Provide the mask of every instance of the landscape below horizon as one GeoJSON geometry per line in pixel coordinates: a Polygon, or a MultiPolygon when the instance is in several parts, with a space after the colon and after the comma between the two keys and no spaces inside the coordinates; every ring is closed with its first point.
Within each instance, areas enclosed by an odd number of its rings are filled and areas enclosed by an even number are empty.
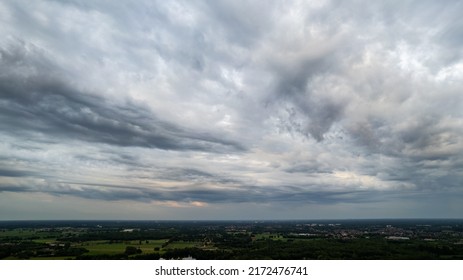
{"type": "MultiPolygon", "coordinates": [[[[1,0],[0,5],[0,220],[84,220],[88,219],[155,220],[273,220],[411,218],[463,218],[463,1],[390,1],[322,0],[318,1],[176,0],[104,1],[82,0],[1,0]]],[[[408,241],[386,239],[379,228],[365,229],[370,235],[347,240],[334,238],[345,229],[302,231],[293,226],[284,232],[259,229],[245,234],[231,233],[224,228],[212,233],[210,242],[193,227],[188,233],[163,231],[151,237],[143,231],[126,232],[128,240],[115,228],[103,233],[97,230],[60,229],[56,232],[17,229],[2,231],[3,248],[16,257],[69,254],[81,258],[103,254],[105,246],[115,246],[118,256],[145,257],[148,249],[153,258],[183,250],[192,254],[228,252],[230,258],[256,257],[270,246],[289,246],[295,250],[291,256],[313,258],[361,257],[368,253],[352,248],[340,255],[307,255],[296,253],[298,247],[311,246],[310,252],[317,251],[318,242],[328,242],[330,246],[374,242],[379,246],[395,246],[398,256],[413,257],[404,248],[422,248],[422,258],[461,258],[460,226],[448,230],[437,226],[435,235],[420,228],[408,241]],[[317,238],[293,237],[298,233],[316,234],[317,238]],[[130,254],[124,255],[125,247],[131,247],[130,254]],[[155,243],[159,253],[150,249],[155,243]]],[[[346,228],[348,236],[357,229],[346,228]]]]}
{"type": "Polygon", "coordinates": [[[76,259],[85,260],[109,260],[122,259],[126,260],[191,259],[226,259],[282,260],[313,259],[364,260],[368,259],[463,260],[463,219],[385,219],[373,220],[254,221],[4,221],[0,222],[0,259],[15,260],[31,259],[44,260],[76,259]]]}

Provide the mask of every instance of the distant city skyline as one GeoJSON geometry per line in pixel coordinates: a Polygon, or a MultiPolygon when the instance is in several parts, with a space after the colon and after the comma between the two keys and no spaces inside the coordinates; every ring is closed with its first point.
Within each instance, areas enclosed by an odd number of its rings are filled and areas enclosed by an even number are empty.
{"type": "Polygon", "coordinates": [[[0,5],[0,220],[71,219],[200,220],[362,219],[369,218],[463,218],[463,1],[252,1],[44,1],[4,0],[0,5]]]}

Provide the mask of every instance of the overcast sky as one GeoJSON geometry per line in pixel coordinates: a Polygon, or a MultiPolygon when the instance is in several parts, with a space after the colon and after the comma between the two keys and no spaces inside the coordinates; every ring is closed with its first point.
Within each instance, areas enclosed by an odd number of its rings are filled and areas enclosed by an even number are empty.
{"type": "Polygon", "coordinates": [[[0,4],[0,219],[282,219],[347,218],[463,218],[463,1],[99,1],[54,1],[2,0],[0,4]]]}

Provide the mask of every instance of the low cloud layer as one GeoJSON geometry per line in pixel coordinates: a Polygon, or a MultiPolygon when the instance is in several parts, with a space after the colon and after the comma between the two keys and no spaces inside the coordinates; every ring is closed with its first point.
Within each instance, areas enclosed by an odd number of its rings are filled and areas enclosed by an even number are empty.
{"type": "MultiPolygon", "coordinates": [[[[0,5],[0,195],[11,197],[0,208],[4,213],[33,197],[54,200],[49,212],[71,213],[65,202],[85,201],[99,218],[117,217],[123,202],[138,207],[132,218],[243,218],[244,209],[267,209],[257,217],[272,219],[287,213],[287,218],[364,217],[418,217],[430,216],[461,217],[463,200],[463,51],[461,38],[463,5],[458,1],[421,1],[364,3],[357,1],[321,1],[316,3],[275,1],[143,1],[135,3],[80,1],[3,1],[0,5]],[[187,209],[213,209],[214,213],[199,212],[192,216],[183,212],[167,215],[161,210],[180,207],[187,209]],[[112,209],[113,217],[104,211],[98,216],[99,202],[112,209]],[[358,212],[374,205],[379,206],[371,214],[358,212]],[[320,209],[307,214],[307,209],[320,209]]],[[[35,218],[33,209],[43,203],[35,199],[19,218],[35,218]]],[[[80,219],[92,215],[83,210],[80,219]]],[[[1,219],[14,217],[6,213],[1,219]]]]}

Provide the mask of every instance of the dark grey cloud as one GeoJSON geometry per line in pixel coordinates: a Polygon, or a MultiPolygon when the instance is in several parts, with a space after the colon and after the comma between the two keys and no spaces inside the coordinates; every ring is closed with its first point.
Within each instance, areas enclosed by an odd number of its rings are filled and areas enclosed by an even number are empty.
{"type": "Polygon", "coordinates": [[[341,102],[320,96],[313,96],[310,81],[318,75],[322,75],[333,65],[333,61],[330,62],[330,54],[327,54],[322,58],[309,59],[284,70],[280,69],[277,72],[278,81],[275,87],[275,97],[271,97],[273,100],[267,102],[279,104],[283,101],[290,103],[292,114],[303,116],[302,122],[294,122],[294,120],[289,120],[291,125],[300,133],[314,138],[318,141],[323,141],[323,136],[331,127],[333,123],[341,119],[345,105],[341,102]]]}
{"type": "Polygon", "coordinates": [[[8,185],[4,186],[2,186],[4,185],[0,186],[0,192],[13,192],[17,193],[18,192],[30,192],[30,190],[29,189],[25,187],[9,186],[8,185]]]}
{"type": "Polygon", "coordinates": [[[5,169],[0,167],[0,177],[25,177],[30,176],[35,174],[35,172],[33,172],[25,170],[6,169],[5,169]]]}
{"type": "Polygon", "coordinates": [[[364,191],[306,191],[299,187],[284,186],[286,188],[277,188],[266,186],[253,186],[245,185],[232,189],[208,189],[192,185],[188,187],[160,188],[156,189],[132,186],[125,186],[71,183],[52,183],[49,185],[28,186],[18,185],[16,186],[0,185],[0,192],[9,192],[24,193],[43,192],[55,196],[61,196],[65,195],[78,197],[95,200],[115,201],[128,200],[133,200],[147,203],[153,201],[168,202],[173,201],[189,203],[193,202],[210,203],[253,203],[257,201],[260,203],[293,203],[316,204],[332,204],[349,202],[353,203],[379,201],[383,200],[371,195],[364,191]]]}
{"type": "Polygon", "coordinates": [[[330,169],[326,167],[320,166],[316,163],[312,163],[314,164],[304,164],[294,165],[284,170],[285,172],[292,173],[300,173],[313,174],[317,174],[330,173],[331,171],[330,169]]]}
{"type": "Polygon", "coordinates": [[[2,110],[2,130],[20,134],[34,132],[42,133],[48,136],[55,136],[105,143],[122,146],[137,146],[164,149],[181,150],[200,150],[211,151],[244,150],[243,146],[238,143],[203,133],[192,131],[159,119],[146,107],[130,103],[119,105],[101,97],[83,92],[54,76],[58,73],[49,62],[43,61],[37,53],[26,50],[24,45],[20,44],[11,49],[1,50],[1,61],[0,94],[2,110]],[[20,72],[20,68],[24,68],[33,73],[28,75],[28,73],[20,72]]]}

